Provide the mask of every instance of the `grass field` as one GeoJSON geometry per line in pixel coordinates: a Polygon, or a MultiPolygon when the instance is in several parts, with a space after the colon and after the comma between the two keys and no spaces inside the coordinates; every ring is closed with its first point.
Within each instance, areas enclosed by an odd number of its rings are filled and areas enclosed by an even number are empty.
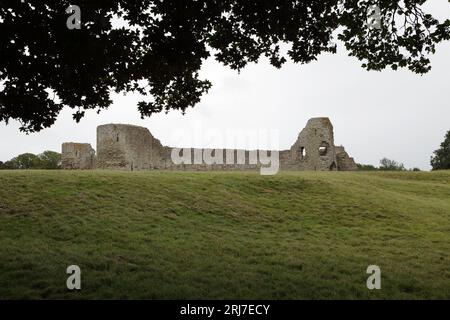
{"type": "Polygon", "coordinates": [[[422,172],[353,172],[311,172],[281,173],[275,176],[261,176],[257,173],[114,172],[104,171],[0,171],[0,298],[79,298],[212,299],[221,298],[272,299],[342,299],[429,298],[450,299],[450,171],[428,173],[422,172]],[[66,267],[73,264],[80,266],[82,273],[82,290],[75,292],[66,289],[66,267]],[[373,264],[381,266],[382,290],[368,290],[366,286],[366,268],[373,264]]]}

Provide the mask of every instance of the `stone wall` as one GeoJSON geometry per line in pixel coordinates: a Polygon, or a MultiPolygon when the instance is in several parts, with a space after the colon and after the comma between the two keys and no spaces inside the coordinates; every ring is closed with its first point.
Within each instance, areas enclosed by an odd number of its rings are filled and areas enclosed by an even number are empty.
{"type": "Polygon", "coordinates": [[[322,171],[337,170],[336,157],[334,147],[334,139],[333,126],[328,118],[313,118],[308,121],[306,126],[300,133],[297,140],[290,149],[290,157],[289,162],[285,162],[288,167],[299,170],[313,170],[322,171]]]}
{"type": "Polygon", "coordinates": [[[95,169],[95,151],[90,144],[86,143],[74,143],[62,143],[61,164],[63,169],[95,169]]]}
{"type": "Polygon", "coordinates": [[[97,128],[97,168],[108,169],[133,170],[148,170],[161,167],[161,163],[166,156],[165,148],[161,144],[159,140],[155,139],[147,128],[140,127],[132,125],[116,124],[110,124],[106,125],[102,125],[97,128]]]}
{"type": "Polygon", "coordinates": [[[182,149],[168,148],[164,158],[164,168],[174,170],[188,170],[197,171],[220,170],[248,170],[259,169],[265,166],[259,156],[261,152],[262,154],[270,156],[272,151],[264,150],[249,150],[227,149],[198,149],[194,148],[190,149],[182,149]],[[186,163],[177,164],[172,161],[172,151],[175,155],[178,153],[180,158],[186,158],[186,163]],[[212,160],[208,160],[208,164],[203,160],[210,159],[212,160]]]}
{"type": "Polygon", "coordinates": [[[339,147],[335,147],[335,148],[338,170],[343,171],[354,171],[358,169],[356,164],[353,158],[348,155],[343,146],[337,146],[339,147]]]}
{"type": "MultiPolygon", "coordinates": [[[[260,150],[188,149],[177,149],[161,145],[160,141],[153,136],[147,128],[122,124],[108,124],[97,127],[97,155],[95,167],[101,169],[110,169],[134,171],[158,169],[203,171],[212,170],[252,170],[267,166],[267,163],[258,157],[260,150]],[[215,159],[214,164],[208,164],[204,161],[205,157],[215,159]],[[186,160],[173,162],[174,158],[186,160]]],[[[319,171],[340,170],[356,170],[356,163],[348,155],[342,146],[335,148],[334,141],[333,126],[328,118],[313,118],[308,121],[306,126],[300,133],[296,141],[289,150],[275,151],[263,151],[269,155],[278,152],[280,170],[315,170],[319,171]]],[[[87,163],[81,164],[77,157],[73,157],[73,150],[68,147],[65,149],[63,144],[63,157],[66,161],[64,168],[88,168],[87,163]]],[[[83,153],[90,153],[86,149],[83,153]]]]}

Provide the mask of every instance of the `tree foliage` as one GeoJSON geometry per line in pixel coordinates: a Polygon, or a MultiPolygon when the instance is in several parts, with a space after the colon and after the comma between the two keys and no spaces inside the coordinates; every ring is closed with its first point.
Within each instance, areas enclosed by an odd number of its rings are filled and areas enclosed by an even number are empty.
{"type": "Polygon", "coordinates": [[[138,92],[147,97],[137,105],[142,117],[173,109],[183,111],[197,104],[211,86],[210,80],[200,78],[199,73],[203,62],[212,55],[220,62],[236,70],[243,69],[249,62],[257,62],[261,56],[268,57],[272,65],[278,68],[289,59],[301,64],[313,61],[323,52],[336,52],[336,40],[343,41],[349,53],[362,61],[362,66],[368,70],[405,67],[419,74],[427,72],[430,68],[429,54],[434,53],[436,44],[450,38],[450,20],[440,22],[420,9],[425,0],[317,0],[305,1],[263,0],[259,1],[213,0],[184,1],[180,0],[78,0],[77,4],[81,9],[82,29],[69,30],[66,26],[68,1],[28,0],[0,0],[0,121],[19,120],[23,131],[32,132],[52,125],[63,107],[73,108],[74,120],[79,121],[88,109],[99,111],[110,107],[110,92],[138,92]],[[367,24],[376,3],[381,13],[381,28],[372,28],[367,24]],[[123,26],[117,28],[117,19],[123,22],[123,26]]]}
{"type": "Polygon", "coordinates": [[[9,169],[9,170],[13,169],[17,169],[15,168],[15,164],[11,161],[10,160],[5,162],[0,162],[0,170],[5,170],[9,169]]]}
{"type": "Polygon", "coordinates": [[[446,134],[444,141],[441,143],[440,148],[434,151],[434,156],[431,157],[431,165],[433,170],[437,170],[450,169],[450,129],[446,134]]]}
{"type": "Polygon", "coordinates": [[[40,169],[59,169],[61,166],[61,154],[57,152],[47,150],[38,156],[40,160],[40,169]]]}
{"type": "Polygon", "coordinates": [[[53,151],[45,151],[38,155],[31,153],[27,153],[21,154],[15,157],[8,161],[4,162],[0,162],[0,169],[8,169],[12,170],[17,169],[61,169],[61,154],[53,151]]]}
{"type": "Polygon", "coordinates": [[[388,159],[389,158],[384,158],[380,160],[380,163],[379,170],[394,171],[402,171],[406,170],[403,164],[404,163],[399,163],[394,160],[388,159]]]}
{"type": "Polygon", "coordinates": [[[25,153],[19,155],[11,160],[14,164],[15,168],[20,169],[30,169],[40,167],[40,161],[39,157],[34,154],[30,153],[25,153]]]}

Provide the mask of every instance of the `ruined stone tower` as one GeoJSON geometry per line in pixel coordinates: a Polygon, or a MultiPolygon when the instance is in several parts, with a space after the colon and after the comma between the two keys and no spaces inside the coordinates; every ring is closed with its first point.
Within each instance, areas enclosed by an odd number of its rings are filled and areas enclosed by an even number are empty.
{"type": "Polygon", "coordinates": [[[334,142],[333,126],[328,118],[313,118],[308,121],[306,126],[300,133],[297,140],[290,149],[292,162],[301,170],[316,170],[321,171],[338,170],[334,142]]]}
{"type": "MultiPolygon", "coordinates": [[[[187,148],[189,156],[197,154],[204,155],[215,155],[219,150],[223,154],[216,157],[218,163],[208,164],[202,160],[196,163],[174,163],[173,158],[173,151],[178,152],[176,149],[162,145],[160,141],[153,136],[147,128],[132,125],[118,124],[108,124],[97,127],[97,155],[94,159],[94,152],[89,144],[64,143],[62,152],[63,169],[90,169],[95,168],[134,171],[160,169],[185,170],[248,170],[257,169],[262,166],[260,157],[252,158],[256,151],[239,150],[205,149],[193,149],[187,148]],[[234,155],[233,159],[237,159],[239,153],[244,161],[240,163],[227,163],[226,155],[234,155]]],[[[322,117],[309,119],[305,128],[300,132],[296,141],[289,150],[275,151],[268,151],[268,154],[276,153],[279,157],[279,165],[282,170],[348,171],[357,169],[356,163],[347,153],[343,146],[334,146],[334,139],[333,126],[328,118],[322,117]]]]}
{"type": "Polygon", "coordinates": [[[61,164],[63,169],[95,169],[95,151],[90,144],[86,143],[74,143],[63,143],[62,145],[61,164]]]}
{"type": "Polygon", "coordinates": [[[97,168],[105,169],[136,170],[147,170],[159,168],[162,160],[167,156],[159,140],[155,139],[147,128],[140,127],[132,125],[116,124],[110,124],[106,125],[102,125],[97,128],[97,168]]]}

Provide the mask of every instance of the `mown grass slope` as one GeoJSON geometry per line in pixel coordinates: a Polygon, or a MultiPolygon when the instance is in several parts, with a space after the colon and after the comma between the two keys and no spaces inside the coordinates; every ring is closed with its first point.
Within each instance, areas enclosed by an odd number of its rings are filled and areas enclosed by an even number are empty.
{"type": "Polygon", "coordinates": [[[0,298],[130,298],[163,299],[183,298],[198,299],[234,298],[259,299],[285,299],[336,298],[340,299],[429,298],[450,299],[450,172],[355,173],[339,172],[311,172],[281,173],[275,176],[261,176],[257,173],[241,172],[191,173],[179,172],[39,171],[0,171],[0,298]],[[82,273],[82,291],[72,292],[66,288],[66,267],[73,264],[80,266],[82,273]],[[373,264],[380,266],[382,274],[382,289],[369,291],[366,286],[366,268],[373,264]]]}

